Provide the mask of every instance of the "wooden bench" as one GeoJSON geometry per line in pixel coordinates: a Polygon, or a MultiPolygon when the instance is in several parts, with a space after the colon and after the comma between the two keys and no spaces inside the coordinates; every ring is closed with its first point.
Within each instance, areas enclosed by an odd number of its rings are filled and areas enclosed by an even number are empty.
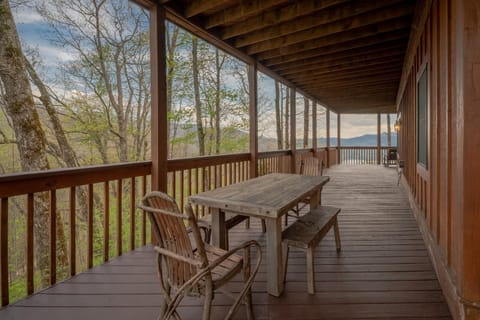
{"type": "Polygon", "coordinates": [[[315,290],[314,269],[314,259],[313,254],[315,248],[333,226],[334,228],[337,253],[341,251],[341,244],[337,216],[341,209],[339,208],[327,206],[319,206],[300,218],[286,229],[282,233],[282,244],[284,267],[284,282],[286,277],[289,248],[295,247],[306,251],[307,265],[307,285],[309,294],[314,294],[315,290]]]}

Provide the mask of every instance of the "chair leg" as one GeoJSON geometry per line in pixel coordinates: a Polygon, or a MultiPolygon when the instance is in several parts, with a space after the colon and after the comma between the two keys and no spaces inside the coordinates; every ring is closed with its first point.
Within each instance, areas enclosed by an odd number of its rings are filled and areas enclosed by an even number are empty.
{"type": "Polygon", "coordinates": [[[211,278],[206,281],[205,292],[205,296],[202,319],[205,320],[209,320],[211,316],[211,305],[213,298],[213,289],[212,285],[211,278]]]}
{"type": "Polygon", "coordinates": [[[247,218],[245,222],[245,228],[248,229],[250,228],[250,218],[247,218]]]}
{"type": "Polygon", "coordinates": [[[339,229],[338,225],[338,221],[336,217],[335,218],[334,226],[334,230],[336,246],[337,253],[340,253],[341,249],[341,242],[339,229]]]}
{"type": "Polygon", "coordinates": [[[314,294],[315,292],[315,287],[314,266],[314,253],[313,255],[314,248],[310,246],[307,250],[306,256],[307,260],[307,281],[308,293],[310,294],[314,294]]]}
{"type": "MultiPolygon", "coordinates": [[[[249,320],[253,320],[254,318],[253,310],[252,295],[251,286],[246,293],[245,298],[246,311],[247,319],[249,320]]],[[[251,271],[250,268],[250,250],[244,250],[244,264],[243,273],[244,281],[246,284],[250,276],[251,271]]]]}
{"type": "Polygon", "coordinates": [[[266,233],[266,224],[265,219],[261,219],[261,221],[262,233],[266,233]]]}

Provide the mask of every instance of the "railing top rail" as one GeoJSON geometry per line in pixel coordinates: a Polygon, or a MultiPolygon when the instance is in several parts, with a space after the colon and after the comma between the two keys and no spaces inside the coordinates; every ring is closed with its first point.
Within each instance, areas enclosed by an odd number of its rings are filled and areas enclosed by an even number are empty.
{"type": "Polygon", "coordinates": [[[69,168],[55,169],[43,171],[15,173],[0,176],[0,198],[52,190],[90,184],[131,177],[147,175],[151,173],[152,161],[143,161],[141,162],[135,162],[101,165],[89,166],[74,168],[69,168]]]}
{"type": "Polygon", "coordinates": [[[207,156],[203,156],[199,157],[189,158],[174,159],[168,160],[168,171],[185,170],[194,168],[198,168],[229,163],[242,161],[246,161],[250,160],[250,153],[240,153],[238,154],[230,154],[207,156]]]}
{"type": "MultiPolygon", "coordinates": [[[[339,148],[344,149],[356,149],[360,150],[365,149],[377,149],[377,146],[342,146],[339,148]]],[[[383,149],[387,149],[396,148],[398,147],[392,146],[382,146],[379,148],[383,149]]]]}
{"type": "Polygon", "coordinates": [[[270,151],[260,152],[258,155],[258,159],[262,159],[279,156],[287,156],[292,154],[291,150],[278,150],[274,151],[270,151]]]}

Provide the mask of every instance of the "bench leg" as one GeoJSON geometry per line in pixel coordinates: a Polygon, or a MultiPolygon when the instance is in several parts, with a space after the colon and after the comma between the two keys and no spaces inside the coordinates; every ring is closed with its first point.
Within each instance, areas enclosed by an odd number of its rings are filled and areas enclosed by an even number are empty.
{"type": "Polygon", "coordinates": [[[336,248],[338,254],[341,250],[341,243],[340,234],[339,230],[337,217],[335,217],[334,228],[334,232],[335,236],[336,248]]]}
{"type": "Polygon", "coordinates": [[[287,269],[288,263],[289,247],[287,244],[283,243],[282,242],[282,247],[283,271],[283,280],[284,284],[286,280],[287,269]]]}
{"type": "Polygon", "coordinates": [[[266,224],[265,219],[261,219],[261,223],[262,233],[266,233],[266,224]]]}
{"type": "Polygon", "coordinates": [[[308,293],[310,294],[314,294],[315,292],[315,287],[314,266],[314,253],[313,255],[314,248],[310,246],[307,250],[306,254],[307,262],[307,281],[308,293]]]}

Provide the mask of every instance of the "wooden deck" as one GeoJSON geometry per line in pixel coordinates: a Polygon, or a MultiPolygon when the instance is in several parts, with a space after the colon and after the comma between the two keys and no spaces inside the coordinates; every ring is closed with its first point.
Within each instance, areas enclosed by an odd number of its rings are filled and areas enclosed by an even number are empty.
{"type": "MultiPolygon", "coordinates": [[[[266,271],[263,263],[253,287],[256,319],[450,319],[450,314],[421,236],[409,206],[406,192],[396,185],[396,171],[382,166],[337,166],[326,171],[332,180],[323,188],[323,204],[342,207],[339,219],[342,242],[342,253],[337,256],[332,230],[320,244],[315,252],[316,272],[316,295],[307,294],[305,253],[291,250],[285,293],[279,299],[266,294],[266,271]]],[[[77,319],[97,320],[112,319],[156,319],[161,299],[151,246],[124,255],[107,264],[102,265],[9,306],[0,312],[0,319],[46,319],[50,320],[77,319]]],[[[242,224],[229,231],[231,246],[248,238],[255,238],[265,246],[265,236],[261,233],[259,221],[254,219],[248,231],[242,224]]],[[[201,300],[190,298],[183,301],[180,311],[184,319],[199,319],[201,312],[201,300]]],[[[230,301],[218,293],[215,298],[213,310],[213,319],[223,319],[230,301]]],[[[243,307],[237,314],[237,319],[244,319],[243,307]]],[[[241,288],[238,282],[233,284],[233,288],[241,288]]]]}

